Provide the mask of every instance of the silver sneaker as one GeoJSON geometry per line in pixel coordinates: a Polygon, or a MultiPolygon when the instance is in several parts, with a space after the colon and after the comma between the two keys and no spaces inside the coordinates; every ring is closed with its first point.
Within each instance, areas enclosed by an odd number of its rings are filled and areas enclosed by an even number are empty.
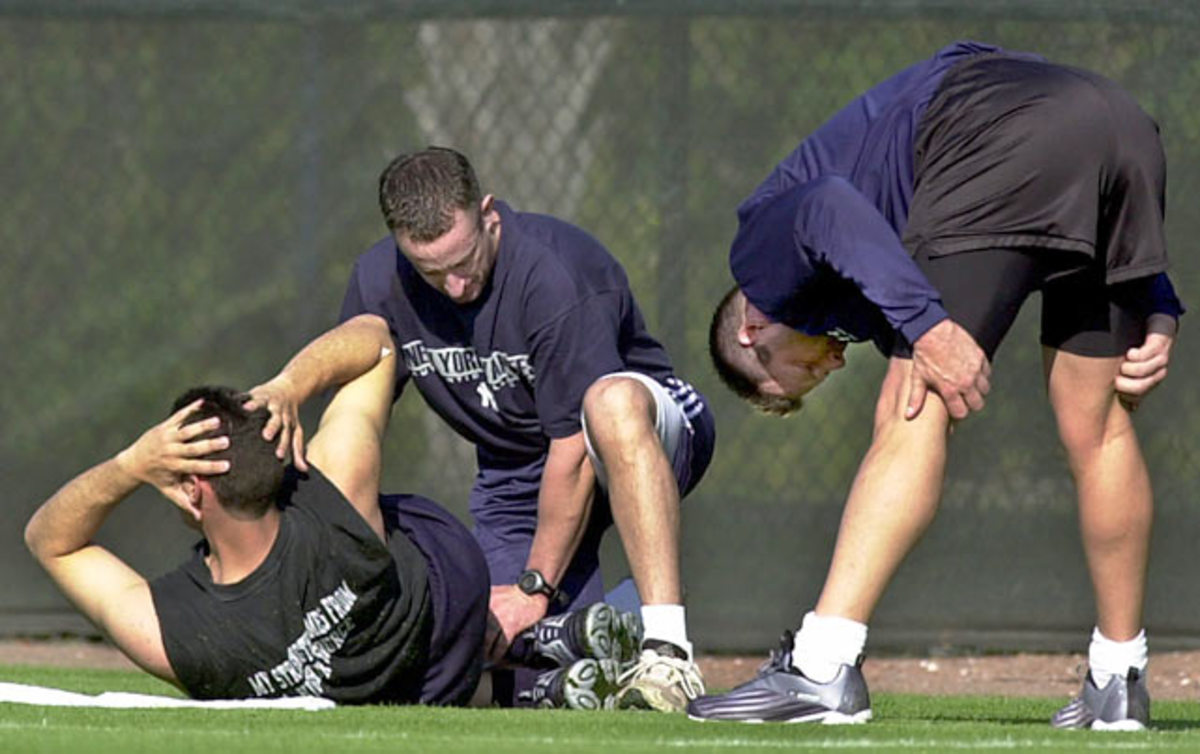
{"type": "Polygon", "coordinates": [[[645,647],[635,663],[625,669],[620,677],[621,690],[617,699],[617,706],[622,709],[641,709],[665,712],[683,712],[690,701],[704,694],[705,686],[700,670],[694,661],[676,656],[666,648],[674,645],[663,647],[645,647]]]}
{"type": "Polygon", "coordinates": [[[702,721],[717,720],[755,723],[770,722],[840,724],[866,723],[872,716],[868,690],[860,669],[861,661],[853,665],[842,665],[834,678],[826,683],[819,683],[803,675],[792,664],[792,632],[786,631],[781,642],[781,649],[772,651],[754,679],[740,685],[727,693],[697,698],[688,705],[687,712],[691,719],[702,721]]]}
{"type": "Polygon", "coordinates": [[[521,635],[527,642],[534,657],[528,659],[535,663],[539,658],[561,667],[566,667],[583,658],[608,659],[623,663],[633,660],[642,637],[642,625],[638,614],[622,612],[605,603],[596,603],[584,609],[542,619],[521,635]]]}
{"type": "Polygon", "coordinates": [[[543,708],[556,708],[580,710],[614,709],[618,688],[618,668],[613,660],[598,660],[586,658],[577,661],[569,666],[550,670],[538,676],[532,689],[518,694],[518,702],[526,705],[543,708]]]}
{"type": "Polygon", "coordinates": [[[1131,667],[1126,677],[1113,676],[1103,689],[1098,688],[1090,672],[1085,679],[1081,694],[1053,715],[1051,725],[1056,728],[1103,730],[1110,731],[1139,731],[1145,729],[1150,719],[1150,700],[1144,674],[1131,667]]]}

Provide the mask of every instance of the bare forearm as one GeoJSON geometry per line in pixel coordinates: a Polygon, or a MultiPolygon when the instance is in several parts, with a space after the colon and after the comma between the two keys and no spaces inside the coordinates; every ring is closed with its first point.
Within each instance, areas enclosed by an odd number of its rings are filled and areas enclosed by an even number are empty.
{"type": "Polygon", "coordinates": [[[551,584],[559,584],[585,532],[589,516],[594,485],[594,476],[580,437],[555,442],[564,444],[556,450],[553,445],[543,473],[538,506],[538,522],[527,566],[539,570],[551,584]]]}
{"type": "Polygon", "coordinates": [[[117,457],[102,463],[81,474],[66,484],[41,506],[30,520],[25,531],[25,541],[30,550],[40,562],[75,552],[88,545],[107,517],[116,506],[139,486],[140,482],[124,469],[117,457]]]}
{"type": "Polygon", "coordinates": [[[291,359],[275,379],[286,379],[300,403],[329,388],[343,384],[367,372],[379,362],[383,349],[392,347],[388,327],[383,319],[374,315],[360,315],[325,333],[310,343],[291,359]]]}

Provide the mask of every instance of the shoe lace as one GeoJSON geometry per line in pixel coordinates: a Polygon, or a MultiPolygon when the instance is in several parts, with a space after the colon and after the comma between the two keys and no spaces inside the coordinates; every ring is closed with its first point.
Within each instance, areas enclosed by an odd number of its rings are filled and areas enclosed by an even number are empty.
{"type": "Polygon", "coordinates": [[[618,685],[624,687],[646,678],[663,685],[679,685],[690,699],[704,693],[705,689],[699,670],[693,661],[661,655],[651,650],[644,650],[636,663],[624,669],[618,677],[618,685]]]}
{"type": "Polygon", "coordinates": [[[780,670],[792,668],[792,655],[794,644],[794,632],[786,629],[781,636],[779,648],[770,650],[768,658],[757,670],[757,675],[762,676],[780,670]]]}

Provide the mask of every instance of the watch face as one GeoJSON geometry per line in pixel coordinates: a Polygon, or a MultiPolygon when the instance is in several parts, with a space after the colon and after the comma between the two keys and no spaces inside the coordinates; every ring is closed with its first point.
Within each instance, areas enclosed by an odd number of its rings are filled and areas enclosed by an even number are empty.
{"type": "Polygon", "coordinates": [[[539,578],[540,574],[528,570],[521,575],[521,579],[517,581],[517,586],[521,588],[521,591],[527,594],[536,594],[540,589],[543,581],[539,578]]]}
{"type": "Polygon", "coordinates": [[[518,587],[524,592],[531,595],[541,593],[545,586],[544,578],[534,570],[522,573],[518,581],[518,587]]]}

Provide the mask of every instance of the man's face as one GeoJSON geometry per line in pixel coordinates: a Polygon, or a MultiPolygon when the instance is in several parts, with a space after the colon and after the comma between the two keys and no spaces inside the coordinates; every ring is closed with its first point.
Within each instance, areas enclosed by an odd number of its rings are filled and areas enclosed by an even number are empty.
{"type": "Polygon", "coordinates": [[[759,328],[753,347],[757,359],[769,378],[759,386],[763,393],[795,398],[805,395],[826,379],[830,372],[842,368],[845,364],[844,352],[846,344],[829,336],[814,336],[801,333],[779,323],[772,323],[759,328]]]}
{"type": "Polygon", "coordinates": [[[440,237],[427,243],[416,242],[397,234],[396,240],[401,251],[426,282],[458,304],[466,304],[475,300],[482,294],[493,270],[499,245],[500,231],[499,216],[493,206],[493,197],[489,195],[483,199],[478,213],[456,209],[453,227],[440,237]]]}

